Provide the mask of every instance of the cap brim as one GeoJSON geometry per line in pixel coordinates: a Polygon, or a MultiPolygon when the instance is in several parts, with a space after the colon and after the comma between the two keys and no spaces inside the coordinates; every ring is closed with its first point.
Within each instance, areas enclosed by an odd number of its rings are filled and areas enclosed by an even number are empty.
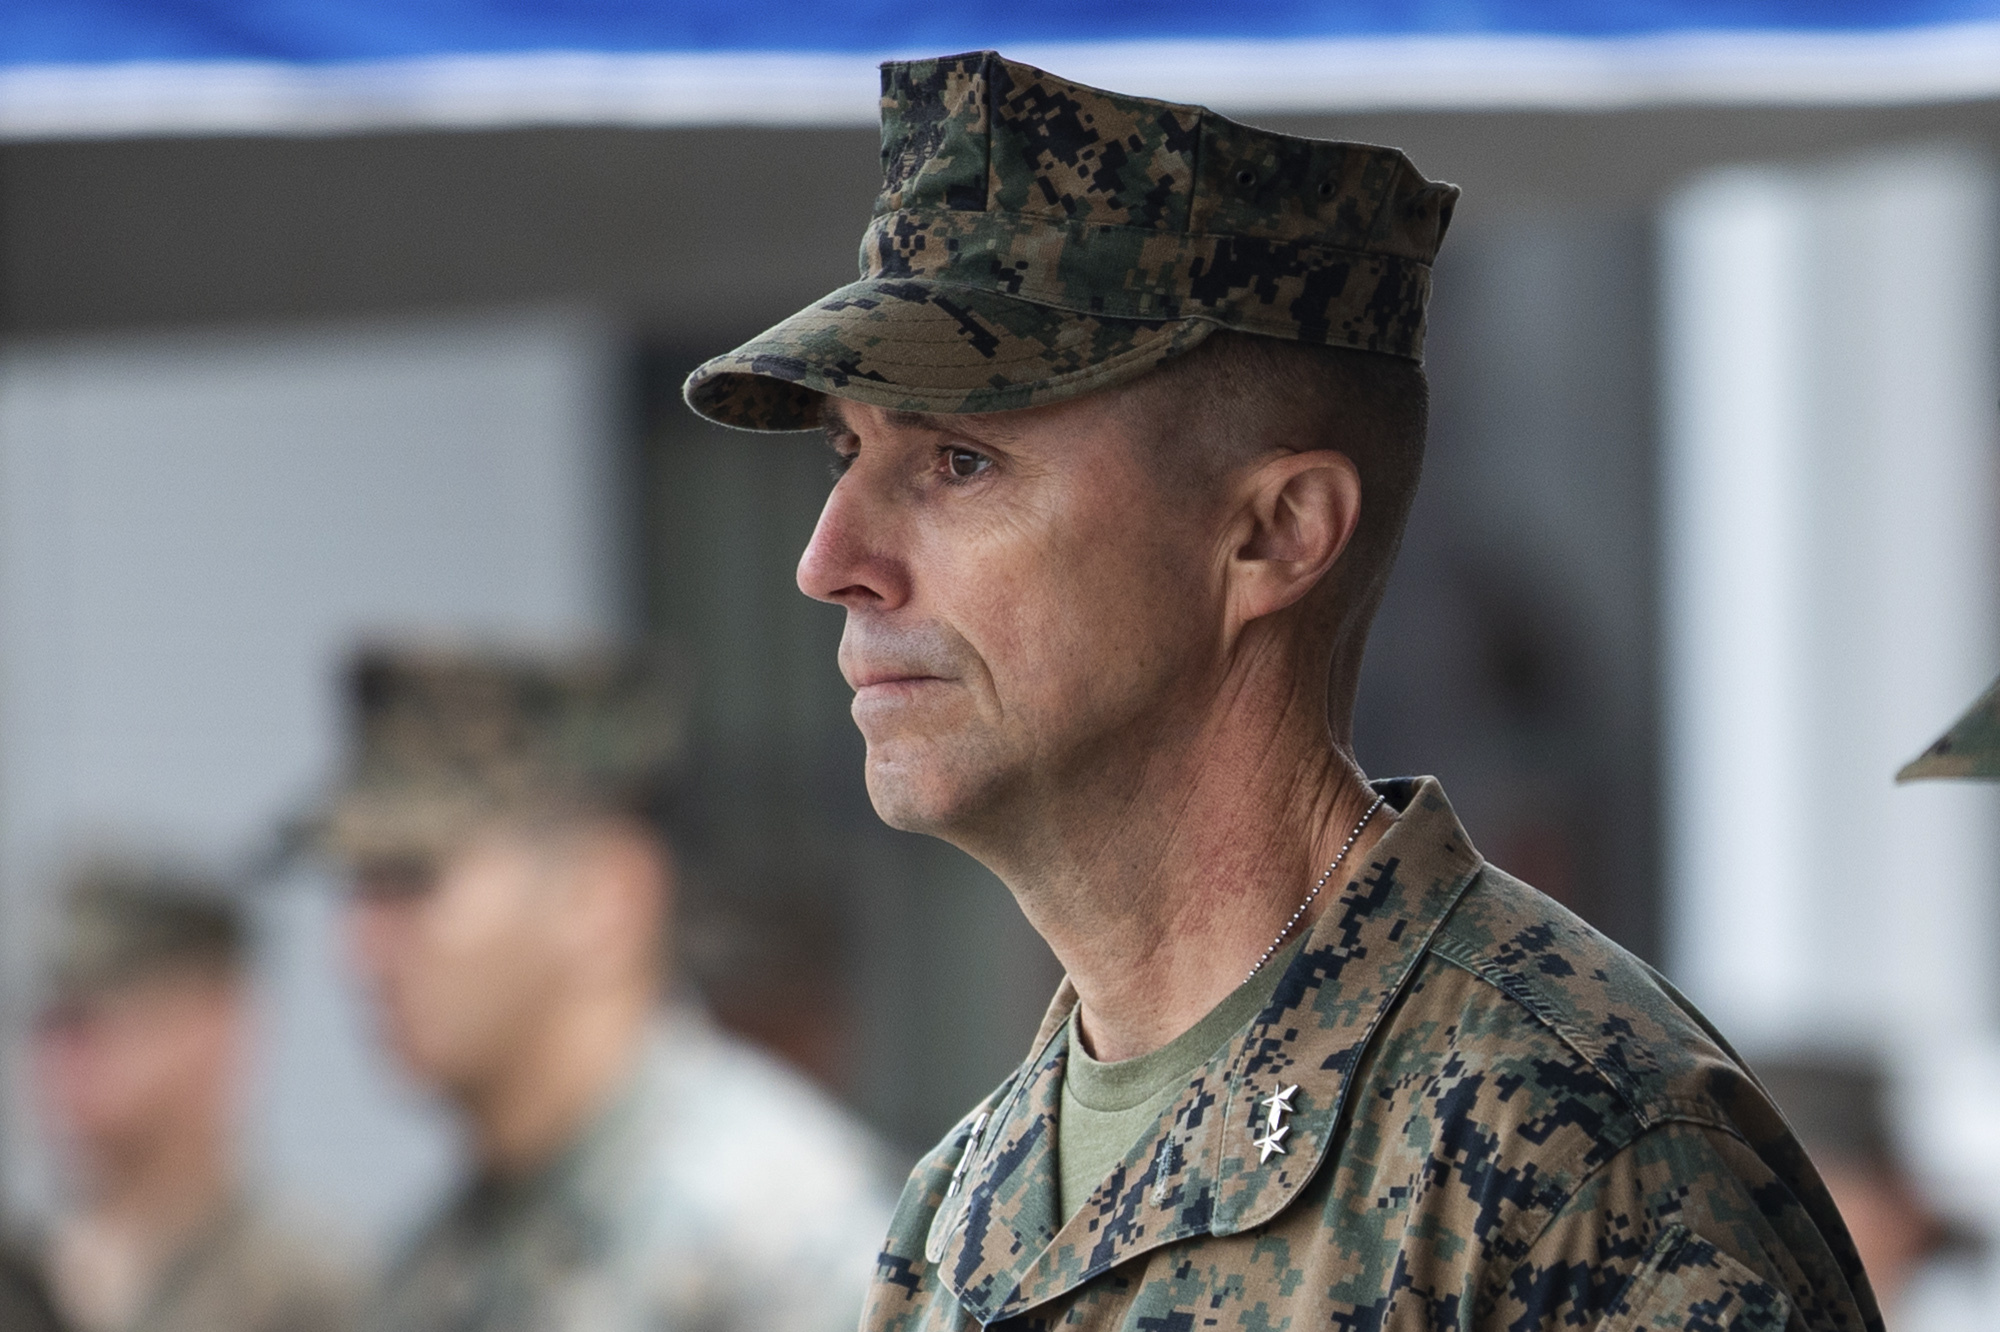
{"type": "Polygon", "coordinates": [[[1951,728],[1919,757],[1903,767],[1897,774],[1897,782],[1928,779],[2000,779],[2000,681],[1996,681],[1951,728]]]}
{"type": "Polygon", "coordinates": [[[386,860],[440,860],[448,857],[475,831],[505,812],[499,804],[468,795],[457,797],[438,793],[349,791],[341,794],[305,832],[306,844],[322,855],[351,865],[386,860]]]}
{"type": "Polygon", "coordinates": [[[706,363],[690,376],[683,391],[692,410],[728,427],[767,431],[805,430],[819,425],[822,394],[895,410],[942,413],[1007,411],[1064,400],[1134,379],[1198,344],[1219,326],[1204,319],[1145,321],[1094,316],[992,292],[928,280],[874,278],[843,287],[735,350],[706,363]]]}

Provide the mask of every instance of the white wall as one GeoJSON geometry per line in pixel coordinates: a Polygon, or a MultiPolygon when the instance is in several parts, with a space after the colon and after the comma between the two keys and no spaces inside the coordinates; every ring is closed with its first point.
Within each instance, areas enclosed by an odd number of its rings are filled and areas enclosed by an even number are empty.
{"type": "Polygon", "coordinates": [[[2000,669],[2000,490],[1996,401],[1995,179],[1979,158],[1930,148],[1806,170],[1723,171],[1688,188],[1669,211],[1666,230],[1668,633],[1672,966],[1697,1000],[1746,1045],[1899,1041],[1910,1034],[2000,1029],[1994,890],[2000,887],[2000,816],[1991,787],[1892,784],[1893,771],[1932,740],[2000,669]]]}
{"type": "MultiPolygon", "coordinates": [[[[50,876],[75,845],[105,839],[214,857],[242,857],[325,778],[339,751],[337,669],[357,634],[412,631],[545,642],[614,630],[609,434],[617,348],[602,327],[580,314],[540,312],[434,323],[249,330],[23,344],[0,349],[0,979],[14,1031],[31,1003],[34,941],[50,876]]],[[[265,898],[265,1053],[250,1134],[256,1169],[286,1193],[374,1238],[404,1223],[450,1166],[449,1141],[439,1121],[384,1072],[340,971],[332,899],[308,874],[265,898]]],[[[17,1078],[10,1078],[8,1191],[31,1202],[48,1184],[17,1078]]]]}
{"type": "Polygon", "coordinates": [[[1684,189],[1664,218],[1666,615],[1669,781],[1669,971],[1752,1059],[1773,1051],[1856,1050],[1883,1058],[1896,1077],[1905,1149],[1937,1195],[2000,1233],[2000,790],[1987,783],[1892,784],[1894,771],[1934,739],[2000,670],[2000,379],[1995,373],[2000,190],[1985,159],[1946,147],[1920,147],[1808,168],[1717,171],[1684,189]]]}

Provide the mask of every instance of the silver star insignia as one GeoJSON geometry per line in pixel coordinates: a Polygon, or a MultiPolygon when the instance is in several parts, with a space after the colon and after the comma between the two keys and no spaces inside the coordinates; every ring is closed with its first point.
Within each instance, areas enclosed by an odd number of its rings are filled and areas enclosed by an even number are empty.
{"type": "Polygon", "coordinates": [[[1259,1103],[1268,1108],[1267,1124],[1270,1129],[1276,1130],[1282,1122],[1282,1116],[1295,1112],[1290,1100],[1300,1088],[1294,1084],[1283,1088],[1259,1103]]]}
{"type": "Polygon", "coordinates": [[[971,1163],[982,1132],[988,1121],[988,1114],[982,1111],[974,1120],[968,1133],[964,1148],[958,1161],[951,1174],[946,1197],[954,1196],[960,1187],[967,1168],[971,1163]]]}
{"type": "Polygon", "coordinates": [[[1289,1126],[1272,1128],[1264,1137],[1253,1142],[1260,1152],[1259,1164],[1267,1163],[1272,1154],[1286,1154],[1286,1150],[1282,1145],[1282,1140],[1289,1134],[1289,1126]]]}

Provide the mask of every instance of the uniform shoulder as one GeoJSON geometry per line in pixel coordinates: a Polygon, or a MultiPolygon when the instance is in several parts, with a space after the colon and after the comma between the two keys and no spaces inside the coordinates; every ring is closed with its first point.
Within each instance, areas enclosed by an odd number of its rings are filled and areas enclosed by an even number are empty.
{"type": "MultiPolygon", "coordinates": [[[[1549,897],[1491,865],[1485,865],[1431,942],[1431,954],[1490,985],[1518,1015],[1511,1039],[1555,1038],[1573,1052],[1634,1119],[1639,1130],[1674,1118],[1730,1126],[1737,1105],[1751,1085],[1734,1055],[1701,1015],[1651,968],[1549,897]]],[[[1461,1039],[1507,1041],[1511,1034],[1504,1028],[1487,1028],[1461,1039]]]]}
{"type": "Polygon", "coordinates": [[[304,1332],[326,1332],[346,1326],[363,1293],[357,1255],[323,1224],[312,1229],[312,1217],[283,1214],[261,1201],[238,1200],[201,1245],[192,1250],[165,1305],[172,1312],[161,1319],[162,1325],[197,1326],[287,1327],[304,1332]]]}
{"type": "Polygon", "coordinates": [[[630,1181],[653,1208],[678,1207],[790,1217],[837,1209],[887,1212],[893,1155],[872,1130],[818,1085],[769,1053],[717,1027],[697,1012],[670,1013],[657,1030],[641,1094],[598,1153],[608,1174],[602,1185],[606,1197],[618,1197],[630,1181]]]}

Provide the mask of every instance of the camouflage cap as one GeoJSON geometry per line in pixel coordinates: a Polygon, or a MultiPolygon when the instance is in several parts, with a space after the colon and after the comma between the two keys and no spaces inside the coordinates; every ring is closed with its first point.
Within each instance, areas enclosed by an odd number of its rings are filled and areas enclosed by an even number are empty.
{"type": "Polygon", "coordinates": [[[1008,410],[1075,397],[1134,378],[1223,329],[1421,359],[1430,267],[1457,200],[1457,187],[1426,181],[1397,149],[1292,136],[1242,125],[1202,108],[1099,91],[986,52],[882,66],[882,190],[861,246],[861,278],[692,374],[684,391],[693,410],[723,424],[760,431],[814,427],[821,393],[900,410],[954,413],[1008,410]]]}
{"type": "Polygon", "coordinates": [[[560,655],[379,647],[358,652],[349,669],[350,751],[345,779],[314,833],[321,846],[350,859],[431,857],[447,853],[468,830],[493,817],[550,810],[637,806],[662,784],[681,756],[683,727],[678,694],[660,663],[639,654],[604,650],[560,655]]]}
{"type": "Polygon", "coordinates": [[[1897,773],[1897,782],[1931,778],[2000,778],[2000,681],[1996,681],[1949,730],[1918,757],[1897,773]]]}
{"type": "Polygon", "coordinates": [[[182,968],[235,966],[241,958],[246,931],[241,908],[222,880],[183,870],[126,861],[101,860],[84,864],[69,874],[60,927],[48,960],[49,979],[57,1002],[77,1000],[146,976],[182,968]]]}

